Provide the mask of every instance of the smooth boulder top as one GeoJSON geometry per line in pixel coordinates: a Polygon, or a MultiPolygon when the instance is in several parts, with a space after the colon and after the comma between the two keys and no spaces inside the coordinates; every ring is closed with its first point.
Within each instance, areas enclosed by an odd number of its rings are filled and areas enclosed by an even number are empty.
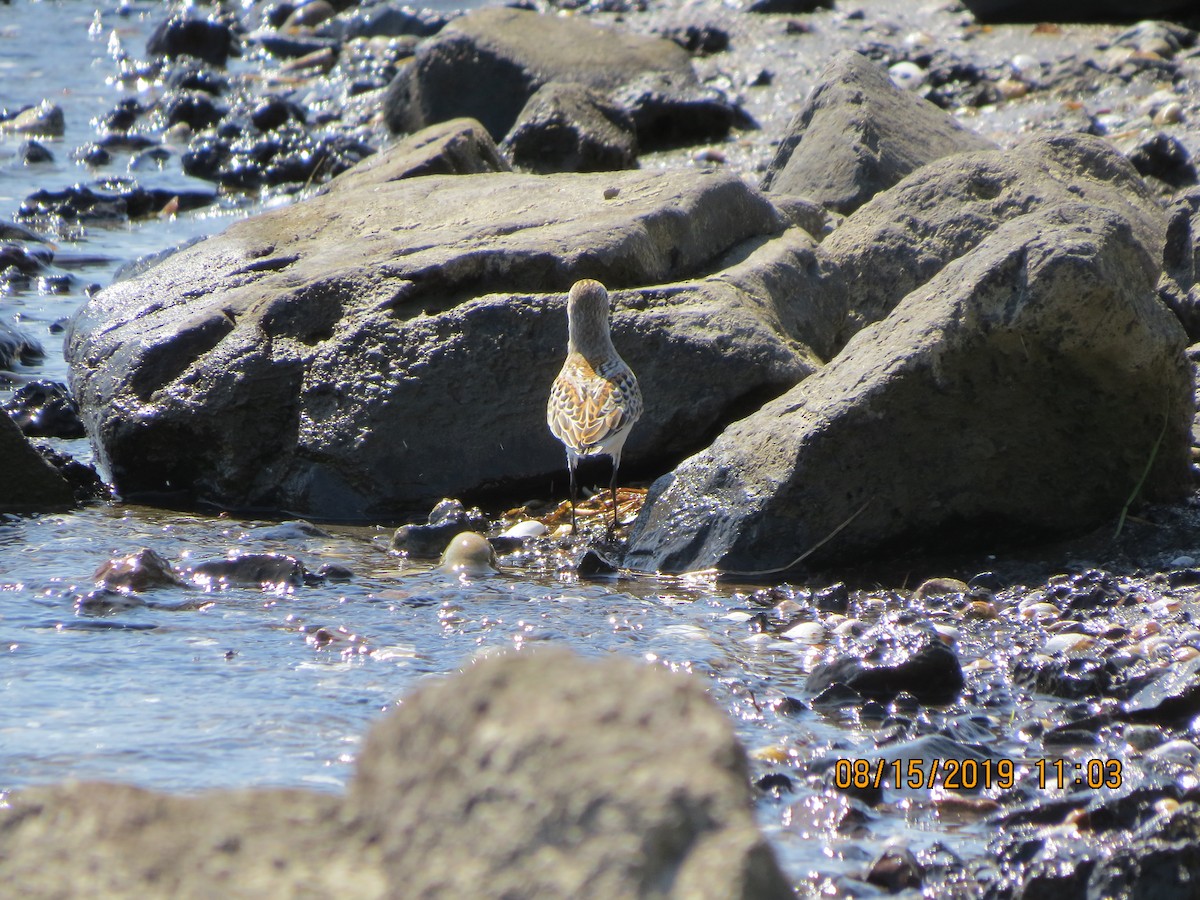
{"type": "Polygon", "coordinates": [[[924,99],[896,87],[884,69],[857,52],[844,51],[835,56],[818,77],[816,85],[792,122],[761,184],[765,191],[807,197],[839,213],[849,214],[879,193],[927,163],[948,155],[995,148],[995,144],[960,125],[956,119],[924,99]]]}
{"type": "Polygon", "coordinates": [[[1182,328],[1153,294],[1158,268],[1125,220],[1105,209],[1073,203],[1013,219],[904,299],[887,318],[858,332],[832,362],[781,397],[728,428],[715,442],[654,484],[630,540],[626,565],[642,570],[676,572],[714,567],[740,574],[786,566],[833,534],[814,561],[860,559],[897,546],[1022,539],[1040,534],[1079,531],[1116,517],[1152,461],[1140,497],[1175,500],[1190,491],[1190,429],[1195,405],[1182,328]]]}

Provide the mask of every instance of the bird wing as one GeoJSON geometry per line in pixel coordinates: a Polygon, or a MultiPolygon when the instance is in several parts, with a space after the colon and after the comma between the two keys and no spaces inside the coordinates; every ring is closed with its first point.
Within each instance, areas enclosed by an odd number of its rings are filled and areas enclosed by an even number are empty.
{"type": "Polygon", "coordinates": [[[613,378],[601,376],[583,360],[569,360],[553,384],[547,411],[547,419],[551,432],[570,449],[581,456],[598,452],[597,447],[610,437],[631,426],[640,412],[640,394],[635,405],[631,403],[630,385],[636,393],[636,384],[626,370],[613,378]]]}

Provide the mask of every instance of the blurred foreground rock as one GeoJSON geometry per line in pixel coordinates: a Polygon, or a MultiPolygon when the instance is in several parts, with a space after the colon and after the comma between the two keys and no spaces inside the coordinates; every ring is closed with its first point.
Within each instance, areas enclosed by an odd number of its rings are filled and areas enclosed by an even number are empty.
{"type": "Polygon", "coordinates": [[[752,821],[747,761],[727,719],[714,708],[696,681],[618,659],[586,662],[557,649],[481,662],[460,676],[421,688],[369,733],[347,799],[298,790],[214,791],[195,797],[176,797],[119,785],[88,783],[35,788],[15,793],[0,814],[0,880],[13,895],[51,897],[106,895],[153,897],[420,897],[677,898],[683,900],[792,897],[772,851],[752,821]]]}

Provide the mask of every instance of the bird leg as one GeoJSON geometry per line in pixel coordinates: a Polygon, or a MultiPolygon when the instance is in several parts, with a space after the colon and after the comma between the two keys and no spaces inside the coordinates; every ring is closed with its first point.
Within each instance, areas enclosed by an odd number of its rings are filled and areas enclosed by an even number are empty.
{"type": "Polygon", "coordinates": [[[613,511],[612,525],[609,530],[610,539],[615,532],[618,525],[617,492],[617,479],[619,464],[619,458],[614,456],[613,463],[613,470],[610,484],[610,488],[613,511]]]}
{"type": "Polygon", "coordinates": [[[573,536],[577,533],[576,516],[575,508],[577,500],[577,489],[575,465],[573,460],[568,459],[568,464],[570,480],[571,525],[571,532],[573,536]]]}

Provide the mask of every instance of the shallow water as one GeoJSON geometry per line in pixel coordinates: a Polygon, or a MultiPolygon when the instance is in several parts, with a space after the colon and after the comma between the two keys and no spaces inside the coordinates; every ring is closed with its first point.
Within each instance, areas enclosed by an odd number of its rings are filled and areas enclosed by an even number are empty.
{"type": "MultiPolygon", "coordinates": [[[[455,671],[482,654],[554,640],[593,657],[616,653],[703,677],[749,748],[780,747],[784,762],[756,764],[755,777],[770,771],[796,772],[785,758],[804,757],[837,742],[848,752],[869,742],[864,725],[807,711],[791,716],[777,714],[771,703],[801,693],[811,659],[803,645],[753,633],[746,625],[745,596],[711,584],[643,580],[590,585],[548,574],[510,574],[462,583],[387,553],[388,531],[332,528],[316,536],[279,524],[116,505],[0,522],[0,791],[69,778],[114,780],[177,791],[271,785],[340,790],[349,780],[360,739],[370,723],[422,680],[455,671]],[[354,572],[353,580],[293,588],[161,589],[145,596],[150,604],[104,614],[83,614],[75,603],[92,589],[98,564],[150,546],[180,566],[239,552],[285,552],[299,557],[309,570],[337,562],[354,572]]],[[[140,52],[161,8],[157,3],[101,6],[68,0],[17,1],[0,7],[0,106],[13,107],[52,98],[66,111],[67,132],[62,138],[40,139],[57,157],[52,165],[26,167],[13,159],[20,137],[0,135],[0,220],[7,220],[31,191],[91,180],[99,174],[71,161],[70,151],[94,138],[91,121],[136,87],[115,81],[114,51],[140,52]]],[[[804,790],[759,800],[760,818],[794,878],[817,884],[840,873],[859,873],[888,838],[900,837],[916,851],[951,841],[960,855],[983,846],[985,825],[938,820],[922,795],[897,794],[852,834],[840,830],[825,795],[804,790]]],[[[223,227],[262,204],[238,196],[200,213],[117,226],[68,229],[53,235],[58,265],[76,276],[66,295],[26,291],[0,297],[0,315],[36,335],[48,350],[45,362],[22,369],[17,379],[67,380],[59,336],[51,330],[83,302],[90,285],[105,285],[122,263],[223,227]]],[[[91,457],[86,441],[54,442],[83,460],[91,457]]],[[[959,649],[964,662],[995,649],[968,643],[959,649]]],[[[184,176],[169,169],[138,178],[180,183],[184,176]]],[[[124,175],[124,159],[104,171],[124,175]]],[[[158,88],[145,85],[143,101],[158,88]]]]}

